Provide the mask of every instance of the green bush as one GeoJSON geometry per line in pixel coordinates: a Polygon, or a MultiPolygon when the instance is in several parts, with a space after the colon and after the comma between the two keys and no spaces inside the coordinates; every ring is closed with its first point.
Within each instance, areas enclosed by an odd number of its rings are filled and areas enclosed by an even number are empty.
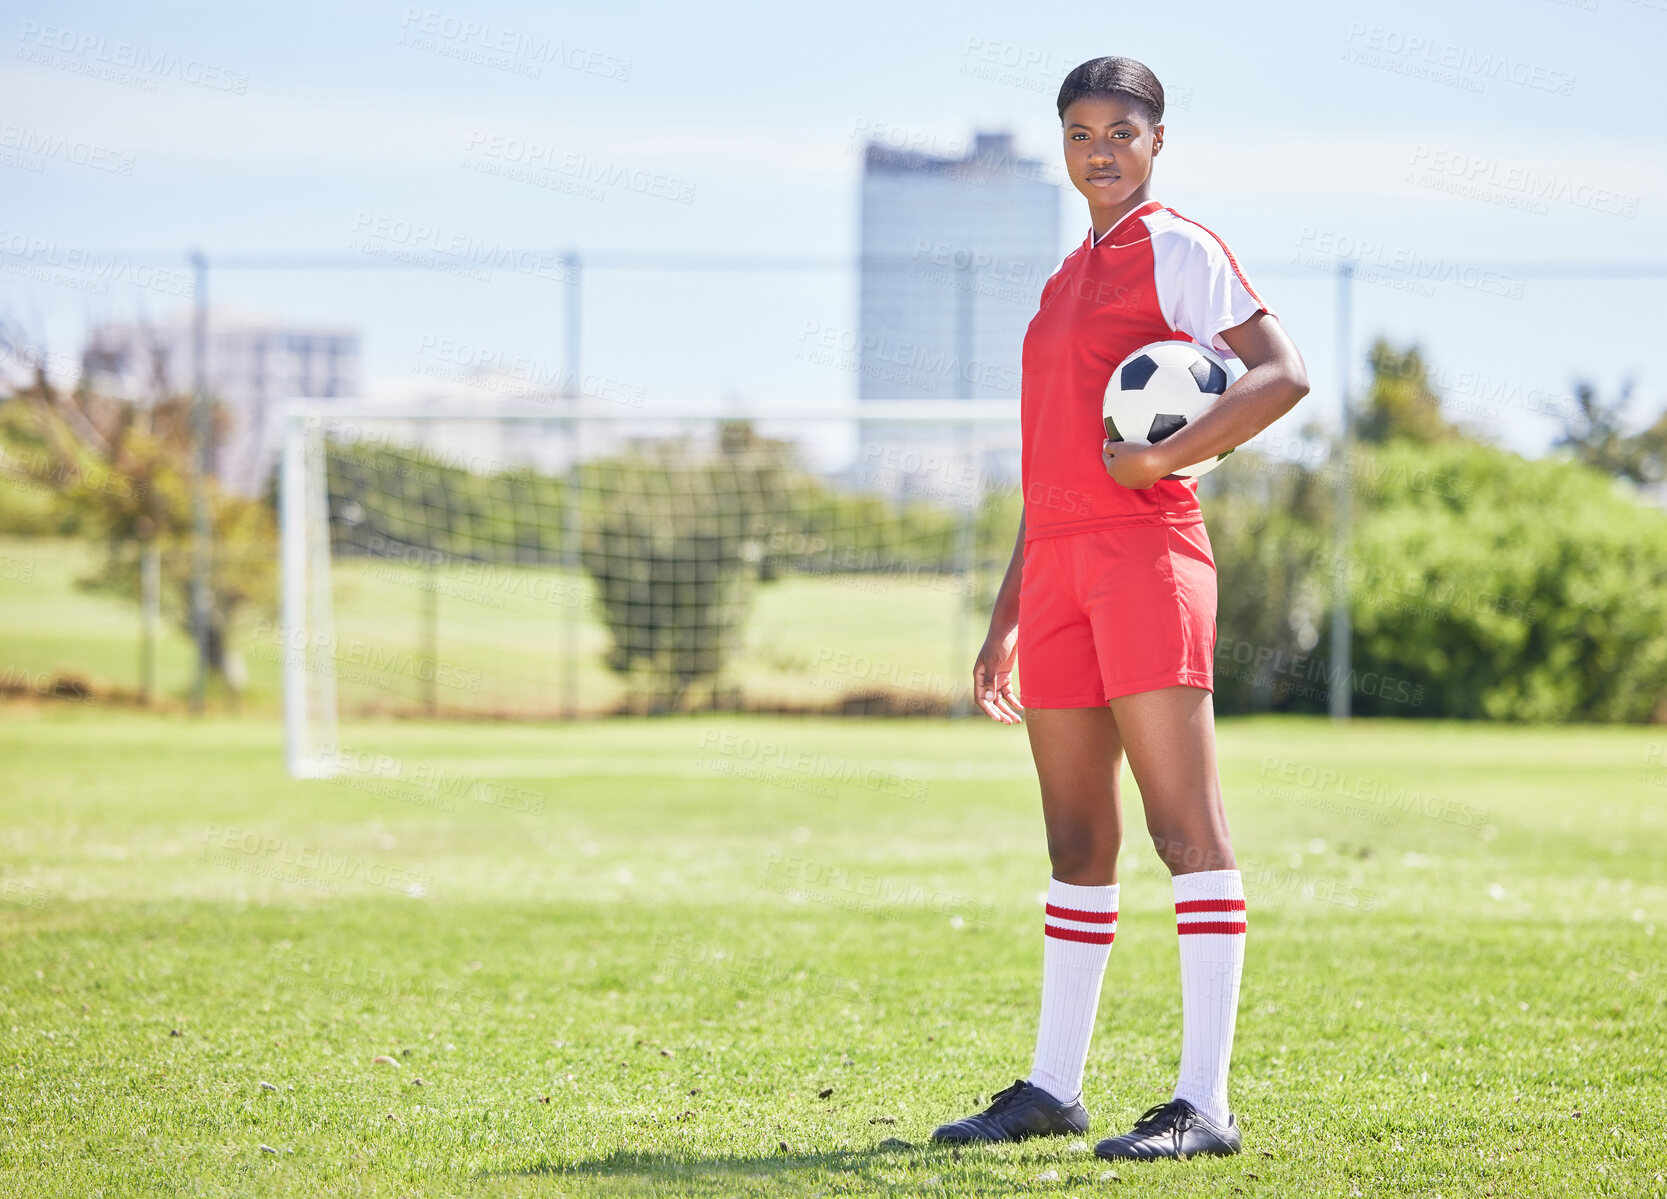
{"type": "Polygon", "coordinates": [[[716,683],[729,656],[738,648],[757,576],[761,537],[767,530],[768,488],[735,461],[689,462],[686,447],[670,444],[623,457],[583,466],[585,505],[581,562],[594,583],[613,644],[607,660],[609,668],[637,683],[633,700],[653,712],[677,710],[695,685],[716,683]]]}
{"type": "MultiPolygon", "coordinates": [[[[1427,682],[1422,712],[1432,716],[1551,721],[1645,721],[1667,717],[1667,512],[1639,502],[1629,488],[1590,468],[1567,460],[1527,461],[1507,451],[1469,441],[1429,447],[1395,443],[1363,453],[1359,479],[1379,481],[1358,523],[1348,562],[1322,564],[1350,590],[1356,669],[1427,682]]],[[[1403,708],[1366,694],[1356,706],[1361,712],[1403,712],[1403,708]]]]}
{"type": "Polygon", "coordinates": [[[1241,713],[1269,710],[1324,710],[1325,702],[1313,696],[1305,667],[1317,645],[1329,598],[1313,569],[1316,556],[1329,539],[1332,525],[1331,496],[1321,476],[1300,466],[1241,452],[1201,481],[1201,500],[1218,576],[1215,706],[1220,713],[1241,713]]]}
{"type": "Polygon", "coordinates": [[[329,443],[327,465],[333,541],[339,552],[392,556],[412,550],[436,553],[454,560],[530,566],[557,564],[562,560],[567,483],[561,478],[516,468],[486,475],[443,463],[419,451],[329,443]]]}

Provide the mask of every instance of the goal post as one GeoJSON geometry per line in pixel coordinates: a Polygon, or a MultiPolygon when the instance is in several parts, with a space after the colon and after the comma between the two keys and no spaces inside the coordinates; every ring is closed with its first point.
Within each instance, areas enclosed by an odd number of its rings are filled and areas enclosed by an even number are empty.
{"type": "Polygon", "coordinates": [[[327,648],[333,644],[328,517],[322,422],[292,410],[282,417],[279,480],[281,619],[277,630],[283,676],[287,763],[293,778],[328,778],[327,755],[319,736],[330,737],[336,725],[336,695],[332,676],[321,670],[327,648]]]}
{"type": "Polygon", "coordinates": [[[762,711],[839,715],[964,714],[970,710],[970,672],[985,613],[1010,553],[1020,509],[1017,407],[1008,401],[864,401],[660,409],[560,399],[386,403],[347,398],[290,400],[278,407],[281,614],[257,632],[253,653],[282,663],[288,768],[295,777],[328,777],[338,750],[337,720],[385,716],[538,721],[641,712],[762,711]]]}

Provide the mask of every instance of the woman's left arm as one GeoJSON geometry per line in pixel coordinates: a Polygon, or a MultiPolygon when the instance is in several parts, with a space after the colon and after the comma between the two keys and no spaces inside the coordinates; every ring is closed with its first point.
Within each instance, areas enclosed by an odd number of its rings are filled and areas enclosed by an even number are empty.
{"type": "Polygon", "coordinates": [[[1148,447],[1108,439],[1102,452],[1108,474],[1125,487],[1141,490],[1182,467],[1201,462],[1244,444],[1291,409],[1309,390],[1306,369],[1299,352],[1276,317],[1261,310],[1242,323],[1219,334],[1248,369],[1207,412],[1161,442],[1148,447]]]}

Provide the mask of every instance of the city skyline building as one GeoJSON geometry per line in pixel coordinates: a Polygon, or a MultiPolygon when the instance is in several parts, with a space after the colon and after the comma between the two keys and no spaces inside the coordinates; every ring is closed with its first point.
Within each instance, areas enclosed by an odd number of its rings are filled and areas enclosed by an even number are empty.
{"type": "MultiPolygon", "coordinates": [[[[1008,132],[979,131],[959,157],[869,142],[864,153],[859,220],[858,396],[865,404],[899,400],[995,400],[1011,402],[1017,417],[1023,339],[1046,281],[1060,263],[1060,193],[1056,167],[1019,154],[1008,132]]],[[[1018,451],[1010,444],[986,445],[966,431],[941,425],[862,423],[858,464],[876,461],[880,444],[943,464],[936,479],[859,470],[859,482],[888,489],[922,491],[966,505],[977,504],[982,487],[1018,479],[1018,451]]]]}
{"type": "MultiPolygon", "coordinates": [[[[221,306],[208,311],[205,380],[209,397],[220,405],[224,420],[214,452],[214,473],[228,489],[243,495],[257,495],[266,487],[276,458],[276,443],[270,420],[273,404],[292,397],[337,398],[357,395],[360,387],[360,333],[353,327],[297,322],[249,309],[221,306]]],[[[93,327],[82,352],[82,369],[87,380],[110,394],[141,404],[166,396],[191,394],[194,378],[192,310],[183,309],[155,322],[112,322],[93,327]]]]}

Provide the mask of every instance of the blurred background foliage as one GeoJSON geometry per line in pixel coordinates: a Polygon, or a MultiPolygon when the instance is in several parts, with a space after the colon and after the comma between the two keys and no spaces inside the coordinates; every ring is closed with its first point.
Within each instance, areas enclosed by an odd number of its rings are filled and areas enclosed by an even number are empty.
{"type": "MultiPolygon", "coordinates": [[[[1555,455],[1531,461],[1491,444],[1486,431],[1448,421],[1419,350],[1378,341],[1370,350],[1370,388],[1356,405],[1353,445],[1310,462],[1243,452],[1200,483],[1219,576],[1217,711],[1324,711],[1329,688],[1349,686],[1356,713],[1505,720],[1667,721],[1667,512],[1644,493],[1663,479],[1667,418],[1636,434],[1623,431],[1628,389],[1608,401],[1582,383],[1555,455]],[[1352,673],[1343,680],[1326,656],[1335,601],[1346,602],[1352,625],[1352,673]],[[1351,534],[1341,556],[1335,536],[1337,488],[1347,488],[1351,534]]],[[[940,502],[842,490],[800,464],[793,446],[738,422],[721,427],[715,454],[675,439],[647,439],[562,477],[521,469],[479,474],[408,451],[334,446],[327,467],[336,554],[436,554],[448,560],[536,567],[581,566],[595,588],[612,644],[608,668],[641,681],[649,711],[715,702],[716,681],[739,645],[758,589],[805,576],[870,574],[973,579],[969,602],[979,632],[1012,549],[1021,503],[1016,488],[988,492],[972,515],[940,502]]],[[[139,553],[161,549],[168,611],[186,622],[191,522],[189,403],[179,396],[136,405],[53,388],[42,374],[0,403],[0,534],[77,539],[105,547],[82,588],[136,595],[139,553]]],[[[249,500],[214,489],[216,645],[237,622],[274,611],[277,555],[274,495],[249,500]]]]}

